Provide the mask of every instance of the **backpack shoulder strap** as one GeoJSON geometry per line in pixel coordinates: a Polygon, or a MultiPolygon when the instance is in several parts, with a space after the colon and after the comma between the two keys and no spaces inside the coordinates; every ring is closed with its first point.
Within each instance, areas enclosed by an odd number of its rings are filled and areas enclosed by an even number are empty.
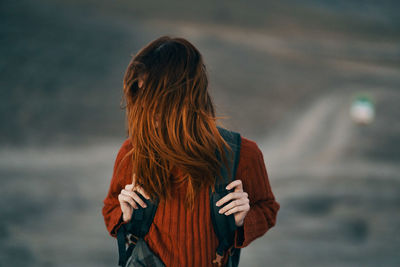
{"type": "MultiPolygon", "coordinates": [[[[228,191],[225,188],[229,183],[235,179],[235,175],[239,159],[241,139],[240,134],[220,127],[217,127],[221,135],[231,148],[233,153],[229,153],[226,149],[225,152],[228,157],[231,177],[228,176],[228,171],[223,163],[223,165],[221,169],[222,181],[218,180],[215,186],[215,192],[210,191],[211,216],[214,228],[219,241],[217,252],[221,257],[233,242],[234,233],[236,227],[233,215],[227,216],[218,212],[221,207],[216,207],[215,203],[220,199],[233,190],[228,191]]],[[[134,210],[131,220],[129,223],[121,225],[117,233],[117,239],[119,255],[119,260],[118,265],[125,266],[135,246],[137,240],[144,237],[148,232],[153,221],[158,206],[159,200],[157,199],[153,201],[148,200],[139,195],[146,204],[148,208],[142,208],[139,204],[137,210],[134,210]],[[128,241],[128,248],[126,248],[126,242],[128,241]]],[[[220,154],[216,156],[221,160],[220,154]]]]}
{"type": "Polygon", "coordinates": [[[136,243],[139,239],[144,237],[148,232],[153,221],[158,206],[159,200],[157,199],[153,201],[145,199],[139,193],[139,197],[146,203],[147,207],[145,209],[139,205],[137,210],[134,209],[130,222],[126,224],[121,225],[117,233],[117,240],[119,255],[119,260],[118,265],[125,266],[132,252],[136,245],[136,243]],[[126,242],[128,242],[128,248],[126,248],[126,242]]]}
{"type": "MultiPolygon", "coordinates": [[[[239,133],[231,131],[218,127],[220,134],[229,145],[233,153],[229,153],[225,148],[225,152],[228,158],[230,171],[230,175],[224,164],[221,168],[222,180],[216,180],[215,190],[214,194],[210,187],[210,205],[211,217],[216,235],[217,235],[219,242],[217,249],[216,262],[220,261],[225,253],[233,244],[234,232],[237,227],[235,223],[233,214],[227,216],[218,212],[223,207],[217,207],[215,203],[233,190],[226,190],[226,186],[235,179],[236,172],[240,156],[241,136],[239,133]]],[[[218,158],[221,159],[220,155],[217,154],[218,158]]]]}

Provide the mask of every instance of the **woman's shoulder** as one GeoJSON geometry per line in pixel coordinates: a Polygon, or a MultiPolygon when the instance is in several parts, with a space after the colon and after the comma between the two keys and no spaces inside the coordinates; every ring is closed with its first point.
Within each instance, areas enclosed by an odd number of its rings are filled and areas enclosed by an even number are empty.
{"type": "Polygon", "coordinates": [[[262,153],[257,143],[253,140],[249,138],[245,137],[239,132],[232,131],[231,129],[220,126],[218,126],[219,130],[223,132],[221,133],[228,132],[232,132],[236,134],[239,134],[241,138],[240,151],[240,158],[247,158],[254,159],[262,155],[262,153]]]}
{"type": "Polygon", "coordinates": [[[247,175],[245,175],[249,169],[251,170],[258,169],[258,165],[264,162],[263,155],[258,145],[254,140],[241,136],[241,144],[239,160],[237,172],[238,177],[245,183],[251,183],[254,181],[252,180],[247,181],[247,175]]]}
{"type": "Polygon", "coordinates": [[[129,151],[132,147],[131,139],[129,137],[127,138],[123,141],[123,142],[121,146],[121,149],[129,149],[129,151]]]}
{"type": "MultiPolygon", "coordinates": [[[[248,159],[253,160],[257,158],[262,157],[262,152],[258,144],[253,140],[249,138],[245,137],[241,135],[241,143],[240,154],[240,158],[244,158],[248,159]]],[[[118,153],[122,156],[128,152],[132,149],[132,144],[130,138],[126,138],[122,143],[118,153]]]]}
{"type": "MultiPolygon", "coordinates": [[[[245,155],[248,156],[259,156],[260,153],[262,153],[260,148],[257,143],[253,140],[249,138],[247,138],[241,135],[241,146],[240,153],[245,155]]],[[[120,148],[120,151],[128,151],[132,149],[132,144],[130,138],[126,138],[123,142],[120,148]]]]}
{"type": "Polygon", "coordinates": [[[132,146],[130,138],[126,138],[122,143],[122,144],[119,149],[117,153],[117,155],[116,160],[118,164],[124,157],[132,148],[132,146]]]}
{"type": "Polygon", "coordinates": [[[262,156],[262,152],[258,145],[255,141],[250,139],[243,136],[241,136],[241,143],[240,156],[241,158],[244,157],[252,159],[258,158],[258,157],[262,156]]]}

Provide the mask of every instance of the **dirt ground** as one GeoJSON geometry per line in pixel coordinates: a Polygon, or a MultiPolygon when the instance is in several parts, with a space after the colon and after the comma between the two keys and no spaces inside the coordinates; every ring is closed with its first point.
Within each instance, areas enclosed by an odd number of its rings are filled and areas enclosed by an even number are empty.
{"type": "MultiPolygon", "coordinates": [[[[397,17],[391,16],[393,7],[385,3],[371,13],[371,22],[359,15],[354,6],[342,14],[340,6],[314,6],[312,1],[306,1],[312,12],[305,8],[296,13],[298,19],[283,23],[275,13],[267,26],[240,25],[229,22],[229,13],[215,13],[225,20],[178,19],[145,14],[146,7],[142,3],[134,15],[102,0],[97,6],[91,1],[43,1],[6,1],[0,4],[1,59],[0,138],[0,266],[117,266],[117,248],[115,240],[107,234],[101,213],[102,203],[108,188],[117,151],[125,138],[123,110],[119,109],[122,77],[131,55],[148,42],[163,34],[182,36],[192,41],[203,54],[210,76],[210,87],[219,115],[229,116],[222,124],[257,142],[263,153],[273,192],[281,205],[276,226],[242,251],[240,266],[400,266],[400,226],[400,124],[398,120],[400,113],[400,53],[397,17]],[[372,125],[362,126],[350,121],[349,110],[354,97],[360,94],[370,95],[376,107],[376,117],[372,125]],[[326,24],[311,27],[313,20],[303,18],[310,14],[326,24]],[[333,11],[322,21],[324,7],[333,11]],[[329,26],[330,21],[338,21],[336,28],[329,26]],[[343,27],[344,21],[351,22],[349,28],[343,27]],[[355,15],[350,21],[346,14],[355,15]]],[[[284,6],[294,1],[282,1],[284,6]]],[[[274,10],[280,11],[277,3],[274,10]]]]}

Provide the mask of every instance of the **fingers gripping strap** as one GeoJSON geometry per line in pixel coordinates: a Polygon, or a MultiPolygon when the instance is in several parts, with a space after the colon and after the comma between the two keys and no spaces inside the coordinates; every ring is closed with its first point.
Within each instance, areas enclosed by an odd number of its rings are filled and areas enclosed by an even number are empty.
{"type": "Polygon", "coordinates": [[[133,211],[133,214],[131,220],[127,225],[127,228],[128,232],[140,238],[145,236],[148,232],[153,221],[158,205],[158,199],[153,201],[143,198],[140,194],[139,197],[146,203],[147,207],[145,208],[144,208],[139,205],[138,204],[138,209],[133,211]]]}

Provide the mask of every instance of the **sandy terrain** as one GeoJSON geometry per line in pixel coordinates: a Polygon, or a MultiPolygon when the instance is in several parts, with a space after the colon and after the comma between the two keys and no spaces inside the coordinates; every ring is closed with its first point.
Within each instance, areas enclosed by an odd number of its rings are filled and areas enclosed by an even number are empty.
{"type": "MultiPolygon", "coordinates": [[[[400,114],[400,56],[398,24],[388,3],[371,13],[371,21],[361,18],[350,0],[343,14],[338,6],[323,4],[312,9],[300,9],[293,20],[285,23],[278,19],[289,15],[280,7],[293,1],[272,5],[270,27],[254,27],[261,19],[260,14],[254,12],[254,22],[242,26],[227,22],[233,14],[219,11],[222,21],[164,17],[154,17],[145,14],[146,4],[140,4],[134,15],[128,13],[133,8],[124,1],[125,9],[101,0],[95,9],[92,1],[44,1],[10,1],[0,4],[0,31],[7,37],[1,39],[0,86],[2,97],[0,101],[0,178],[0,266],[117,266],[117,244],[106,231],[101,213],[102,203],[108,188],[117,151],[124,139],[124,113],[119,108],[122,76],[131,54],[147,42],[163,34],[179,35],[190,39],[203,53],[210,75],[210,89],[215,99],[219,114],[230,116],[223,124],[257,142],[263,152],[272,188],[281,208],[276,226],[242,251],[241,266],[400,266],[400,226],[400,125],[398,121],[400,114]],[[354,124],[348,115],[351,102],[358,93],[369,94],[375,102],[377,116],[373,124],[365,127],[354,124]],[[321,22],[319,26],[313,25],[313,18],[321,22]],[[327,17],[324,9],[334,10],[327,17]],[[329,25],[333,21],[338,21],[336,28],[329,25]],[[343,26],[347,20],[352,27],[343,26]]],[[[244,16],[251,16],[251,12],[243,11],[244,16]]]]}

